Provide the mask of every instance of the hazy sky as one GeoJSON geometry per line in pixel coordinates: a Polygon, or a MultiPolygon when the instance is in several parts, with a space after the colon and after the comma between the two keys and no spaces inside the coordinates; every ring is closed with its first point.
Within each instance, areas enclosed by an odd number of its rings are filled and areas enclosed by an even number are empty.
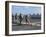
{"type": "Polygon", "coordinates": [[[36,13],[40,14],[41,12],[41,7],[37,7],[31,6],[20,6],[12,5],[12,13],[14,14],[18,13],[17,14],[21,13],[24,14],[34,14],[32,13],[38,14],[36,13]]]}

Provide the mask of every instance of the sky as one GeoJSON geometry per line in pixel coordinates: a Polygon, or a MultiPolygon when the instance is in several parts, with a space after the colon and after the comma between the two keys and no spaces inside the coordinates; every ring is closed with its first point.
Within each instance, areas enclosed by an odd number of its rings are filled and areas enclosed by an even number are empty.
{"type": "Polygon", "coordinates": [[[14,16],[16,13],[18,14],[22,13],[20,14],[35,14],[33,13],[38,14],[36,13],[40,14],[41,12],[41,7],[29,6],[20,6],[12,5],[12,12],[14,16]]]}

